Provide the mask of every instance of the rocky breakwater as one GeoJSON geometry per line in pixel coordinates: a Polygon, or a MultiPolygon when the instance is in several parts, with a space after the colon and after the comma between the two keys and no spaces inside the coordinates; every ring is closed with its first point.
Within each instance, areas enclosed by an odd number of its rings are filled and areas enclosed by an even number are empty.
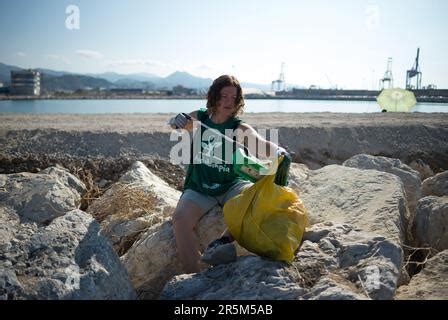
{"type": "Polygon", "coordinates": [[[233,298],[254,299],[392,299],[401,278],[404,254],[401,245],[405,238],[406,213],[407,209],[403,188],[398,178],[390,174],[374,170],[368,171],[336,165],[330,165],[316,171],[294,164],[291,170],[291,179],[290,186],[299,193],[310,215],[311,225],[304,236],[304,240],[292,264],[288,265],[253,256],[240,257],[236,263],[213,268],[200,274],[176,276],[164,288],[160,297],[170,299],[229,299],[233,298]]]}
{"type": "MultiPolygon", "coordinates": [[[[177,257],[174,237],[170,215],[180,194],[174,190],[169,205],[161,199],[155,202],[160,204],[138,218],[146,222],[144,230],[140,232],[134,243],[121,253],[121,259],[141,299],[371,299],[395,299],[398,286],[412,285],[412,280],[416,275],[407,273],[409,264],[423,261],[412,261],[408,249],[416,243],[415,228],[418,204],[422,198],[420,174],[396,159],[359,155],[347,161],[344,166],[332,165],[316,170],[311,170],[303,164],[293,163],[290,174],[290,187],[297,191],[308,209],[311,222],[293,263],[289,265],[255,256],[240,247],[237,262],[210,268],[205,265],[203,271],[197,274],[183,274],[177,257]]],[[[221,207],[215,207],[200,220],[197,230],[201,250],[225,228],[221,207]]],[[[152,188],[169,188],[164,182],[154,178],[142,164],[135,164],[128,176],[141,177],[132,181],[142,186],[153,184],[152,188]]],[[[134,224],[133,219],[123,219],[119,225],[134,224]]],[[[447,281],[445,272],[438,281],[447,281]]],[[[108,222],[103,225],[106,230],[108,222]]]]}
{"type": "MultiPolygon", "coordinates": [[[[291,265],[247,254],[240,256],[236,262],[211,268],[201,273],[177,275],[166,284],[159,297],[165,299],[401,299],[419,299],[448,298],[446,291],[448,280],[445,263],[445,251],[426,261],[412,261],[413,257],[408,255],[410,246],[417,243],[418,236],[412,233],[418,223],[420,202],[428,201],[421,197],[421,184],[418,173],[394,159],[370,157],[359,155],[342,166],[336,165],[326,166],[318,170],[310,170],[305,165],[292,164],[290,187],[298,192],[309,212],[311,223],[291,265]],[[408,266],[414,262],[424,266],[423,271],[416,274],[408,274],[408,266]],[[428,289],[415,295],[419,285],[424,281],[428,289]]],[[[443,227],[425,224],[428,235],[446,229],[448,225],[444,218],[446,207],[439,205],[434,210],[428,209],[427,215],[437,216],[443,227]]],[[[152,241],[156,240],[158,232],[152,234],[152,241]]],[[[439,250],[446,250],[446,246],[442,245],[439,250]]],[[[438,232],[442,238],[447,234],[438,232]]]]}
{"type": "MultiPolygon", "coordinates": [[[[447,197],[440,186],[446,185],[446,174],[437,175],[422,183],[419,173],[395,159],[360,154],[341,165],[330,165],[314,171],[302,164],[292,163],[289,186],[298,193],[308,210],[311,222],[291,265],[266,259],[239,248],[237,262],[211,267],[204,265],[202,271],[196,274],[183,274],[177,255],[171,217],[181,193],[169,185],[140,162],[134,163],[131,168],[83,213],[76,209],[78,198],[72,190],[70,201],[51,206],[59,208],[52,216],[38,214],[38,221],[28,222],[30,215],[21,211],[25,206],[9,199],[31,198],[25,194],[6,197],[4,192],[12,192],[12,182],[2,182],[2,236],[6,245],[2,246],[3,280],[1,289],[6,298],[77,298],[76,292],[95,292],[94,298],[110,298],[122,293],[126,298],[155,299],[415,299],[447,298],[448,277],[446,262],[447,197]],[[62,271],[71,266],[81,268],[81,290],[66,293],[67,277],[62,271]],[[427,253],[423,259],[414,262],[415,256],[410,255],[410,248],[427,253]],[[422,192],[422,185],[430,183],[436,191],[431,195],[422,192]],[[114,291],[116,283],[129,290],[114,291]],[[409,266],[414,263],[420,265],[411,272],[409,266]],[[39,269],[33,261],[45,264],[39,269]],[[64,234],[71,239],[59,241],[64,234]],[[94,230],[91,236],[86,236],[89,230],[94,230]],[[104,272],[116,267],[118,271],[104,272]],[[90,241],[88,245],[81,245],[84,241],[90,241]],[[63,235],[56,230],[65,230],[63,235]],[[71,228],[63,229],[69,223],[71,228]]],[[[225,229],[221,207],[217,206],[204,215],[196,229],[200,243],[201,250],[225,229]]],[[[63,179],[74,190],[82,190],[82,184],[73,179],[63,179]]],[[[3,175],[1,181],[13,179],[14,175],[3,175]]]]}

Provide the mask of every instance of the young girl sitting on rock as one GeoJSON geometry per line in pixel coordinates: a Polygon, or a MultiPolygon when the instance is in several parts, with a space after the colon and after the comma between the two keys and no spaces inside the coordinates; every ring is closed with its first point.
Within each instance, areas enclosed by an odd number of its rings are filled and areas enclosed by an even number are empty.
{"type": "MultiPolygon", "coordinates": [[[[168,121],[172,128],[184,128],[191,131],[193,118],[198,120],[213,130],[207,130],[205,126],[200,126],[195,134],[201,134],[201,145],[197,153],[192,155],[185,179],[184,189],[173,215],[173,224],[179,258],[186,273],[195,273],[200,271],[199,259],[200,260],[199,244],[195,231],[195,227],[202,216],[216,205],[223,206],[231,198],[237,195],[253,184],[235,173],[231,161],[216,162],[216,148],[235,147],[218,135],[212,136],[215,129],[225,136],[227,130],[240,130],[248,140],[252,139],[257,142],[246,144],[250,153],[261,157],[270,157],[276,149],[278,154],[287,154],[286,150],[260,136],[252,127],[237,117],[243,112],[244,104],[242,89],[238,80],[234,76],[224,75],[215,79],[208,92],[206,110],[193,111],[187,115],[180,113],[168,121]],[[257,153],[256,146],[265,144],[266,148],[260,148],[260,151],[266,150],[265,154],[257,153]],[[204,137],[204,131],[207,131],[207,137],[204,137]]],[[[226,263],[236,259],[236,252],[232,237],[226,229],[220,238],[211,243],[203,256],[203,261],[212,264],[226,263]]],[[[245,141],[236,133],[237,141],[245,141]]]]}

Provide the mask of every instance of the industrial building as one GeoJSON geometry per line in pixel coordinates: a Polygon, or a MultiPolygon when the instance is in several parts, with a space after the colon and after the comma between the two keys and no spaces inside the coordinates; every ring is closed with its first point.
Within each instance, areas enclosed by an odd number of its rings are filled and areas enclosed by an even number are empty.
{"type": "Polygon", "coordinates": [[[5,86],[5,84],[4,83],[0,81],[0,95],[8,94],[9,92],[9,87],[5,86]]]}
{"type": "Polygon", "coordinates": [[[11,71],[11,82],[10,93],[14,95],[19,95],[36,96],[40,95],[40,72],[34,70],[28,69],[30,70],[11,71]]]}

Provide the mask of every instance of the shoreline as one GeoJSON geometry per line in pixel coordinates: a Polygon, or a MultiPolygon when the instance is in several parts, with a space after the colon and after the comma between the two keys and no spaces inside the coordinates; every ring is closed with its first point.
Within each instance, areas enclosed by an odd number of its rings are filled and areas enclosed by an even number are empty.
{"type": "MultiPolygon", "coordinates": [[[[0,96],[0,101],[47,100],[207,100],[206,96],[113,96],[115,97],[99,96],[95,97],[89,96],[73,96],[69,97],[59,96],[0,96]]],[[[376,97],[343,96],[316,96],[304,97],[282,96],[256,96],[250,95],[243,98],[246,100],[299,100],[308,101],[312,100],[317,101],[321,100],[322,101],[376,101],[376,97]]],[[[438,103],[443,104],[448,103],[448,97],[439,97],[436,96],[432,97],[416,97],[417,103],[438,103]]]]}

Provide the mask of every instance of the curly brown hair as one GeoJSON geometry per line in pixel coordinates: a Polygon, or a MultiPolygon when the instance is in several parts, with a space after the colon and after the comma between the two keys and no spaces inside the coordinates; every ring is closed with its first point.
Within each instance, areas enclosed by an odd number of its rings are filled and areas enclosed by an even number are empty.
{"type": "Polygon", "coordinates": [[[213,81],[213,83],[210,87],[208,91],[207,98],[207,104],[206,106],[209,113],[213,113],[216,112],[217,104],[221,97],[220,94],[221,91],[224,87],[231,86],[235,87],[237,90],[237,96],[235,100],[235,104],[236,108],[233,114],[235,116],[243,113],[244,106],[245,104],[242,91],[242,88],[238,80],[234,76],[230,75],[222,75],[213,81]]]}

